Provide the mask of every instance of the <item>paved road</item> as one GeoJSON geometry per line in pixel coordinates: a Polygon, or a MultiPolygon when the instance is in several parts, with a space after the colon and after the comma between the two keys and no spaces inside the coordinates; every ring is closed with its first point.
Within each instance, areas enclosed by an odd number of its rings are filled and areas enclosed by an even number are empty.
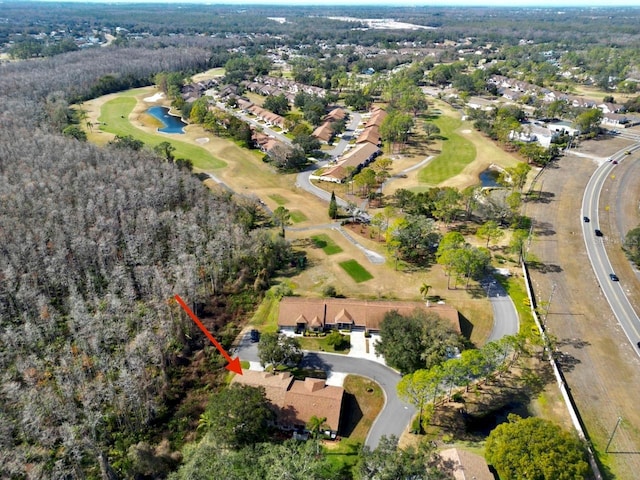
{"type": "Polygon", "coordinates": [[[594,231],[599,228],[599,199],[605,182],[610,175],[614,174],[616,166],[613,162],[630,161],[627,152],[632,153],[640,148],[640,143],[629,148],[622,150],[611,157],[611,161],[602,163],[591,177],[584,192],[582,208],[583,215],[591,220],[582,222],[582,230],[587,253],[595,275],[600,286],[614,314],[629,340],[634,346],[640,342],[640,319],[634,310],[625,293],[620,281],[613,281],[610,277],[614,272],[608,257],[605,246],[609,232],[603,232],[603,236],[597,236],[594,231]]]}
{"type": "Polygon", "coordinates": [[[480,283],[487,293],[492,306],[494,319],[492,330],[486,342],[496,341],[505,336],[510,335],[516,335],[519,330],[519,319],[517,311],[513,302],[501,285],[491,276],[486,276],[480,283]]]}
{"type": "MultiPolygon", "coordinates": [[[[380,385],[385,395],[385,404],[381,412],[376,419],[364,443],[371,448],[376,448],[383,435],[395,435],[399,438],[416,412],[415,407],[401,401],[398,397],[396,391],[396,386],[401,377],[397,372],[377,362],[360,358],[349,357],[343,355],[312,352],[306,352],[301,366],[312,368],[322,369],[328,373],[346,373],[358,375],[372,379],[380,385]]],[[[252,343],[248,333],[243,336],[234,353],[244,361],[259,362],[256,343],[252,343]]]]}

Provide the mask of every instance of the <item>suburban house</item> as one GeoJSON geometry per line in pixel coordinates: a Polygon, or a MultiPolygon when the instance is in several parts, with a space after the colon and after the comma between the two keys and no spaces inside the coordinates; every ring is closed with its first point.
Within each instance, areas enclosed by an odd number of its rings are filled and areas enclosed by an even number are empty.
{"type": "Polygon", "coordinates": [[[313,416],[320,418],[326,418],[327,434],[334,438],[339,432],[344,392],[342,387],[327,385],[324,379],[308,378],[304,380],[295,380],[290,372],[273,373],[264,371],[243,370],[243,375],[237,375],[233,377],[232,384],[245,385],[264,388],[267,398],[274,408],[276,415],[276,426],[284,430],[293,430],[302,431],[313,416]]]}
{"type": "Polygon", "coordinates": [[[319,175],[313,175],[309,178],[337,183],[341,183],[349,176],[349,172],[357,173],[361,169],[369,164],[377,157],[380,152],[380,148],[376,145],[367,142],[358,145],[347,153],[334,167],[330,168],[319,175]]]}
{"type": "Polygon", "coordinates": [[[371,111],[370,117],[366,123],[365,128],[373,125],[380,126],[387,115],[387,112],[383,109],[379,107],[374,107],[371,111]]]}
{"type": "Polygon", "coordinates": [[[482,456],[463,450],[455,448],[449,448],[439,452],[443,464],[447,469],[451,469],[455,480],[494,480],[495,478],[491,472],[487,463],[482,456]]]}
{"type": "Polygon", "coordinates": [[[327,143],[330,141],[333,136],[333,130],[330,121],[325,121],[313,131],[311,135],[320,141],[320,142],[327,143]]]}
{"type": "Polygon", "coordinates": [[[278,327],[282,330],[294,331],[300,333],[307,331],[321,331],[333,329],[348,330],[363,330],[367,332],[378,332],[382,321],[386,313],[394,310],[403,315],[409,315],[417,309],[436,314],[445,320],[450,322],[455,331],[461,332],[459,313],[456,309],[446,304],[432,304],[428,306],[425,302],[398,301],[379,301],[350,299],[285,297],[281,300],[279,308],[278,327]]]}
{"type": "Polygon", "coordinates": [[[378,126],[374,124],[368,127],[366,127],[358,137],[355,144],[367,143],[366,142],[376,145],[380,146],[382,142],[378,126]]]}

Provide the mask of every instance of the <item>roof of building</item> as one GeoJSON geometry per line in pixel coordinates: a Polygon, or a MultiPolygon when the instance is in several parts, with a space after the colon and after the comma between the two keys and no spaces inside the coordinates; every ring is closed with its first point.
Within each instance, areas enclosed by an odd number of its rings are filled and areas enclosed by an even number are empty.
{"type": "Polygon", "coordinates": [[[439,452],[439,453],[446,467],[451,466],[455,480],[494,480],[494,476],[489,469],[487,462],[482,456],[463,450],[455,448],[450,448],[439,452]]]}
{"type": "Polygon", "coordinates": [[[344,119],[346,117],[346,113],[342,108],[338,107],[336,107],[327,114],[325,118],[325,121],[330,121],[330,122],[344,119]]]}
{"type": "Polygon", "coordinates": [[[356,143],[358,144],[366,142],[371,143],[375,145],[380,145],[381,139],[379,131],[379,127],[376,125],[372,125],[365,128],[362,132],[357,138],[356,143]]]}
{"type": "Polygon", "coordinates": [[[280,301],[278,325],[284,327],[298,327],[297,319],[301,316],[308,318],[318,317],[324,327],[328,327],[340,323],[351,323],[355,326],[369,330],[377,331],[386,313],[395,310],[402,315],[409,315],[417,309],[435,313],[443,319],[450,322],[452,326],[457,332],[461,331],[458,310],[446,304],[432,304],[428,306],[423,302],[399,301],[379,301],[352,299],[321,298],[285,297],[280,301]]]}
{"type": "Polygon", "coordinates": [[[343,167],[351,166],[356,168],[368,161],[371,157],[376,155],[380,150],[377,145],[366,142],[358,145],[347,153],[338,164],[343,167]]]}
{"type": "Polygon", "coordinates": [[[331,430],[338,432],[344,389],[340,387],[327,385],[324,379],[307,378],[303,381],[294,379],[288,371],[275,374],[269,372],[249,370],[243,370],[243,375],[233,376],[232,383],[264,388],[267,399],[278,409],[277,414],[280,423],[291,425],[308,423],[312,416],[326,417],[326,423],[331,430]]]}
{"type": "Polygon", "coordinates": [[[316,138],[325,142],[329,141],[333,135],[333,131],[331,126],[331,122],[325,121],[313,131],[312,136],[316,138]]]}
{"type": "Polygon", "coordinates": [[[382,122],[387,115],[386,111],[379,107],[374,107],[371,111],[371,115],[369,119],[366,124],[366,128],[373,125],[381,126],[382,122]]]}

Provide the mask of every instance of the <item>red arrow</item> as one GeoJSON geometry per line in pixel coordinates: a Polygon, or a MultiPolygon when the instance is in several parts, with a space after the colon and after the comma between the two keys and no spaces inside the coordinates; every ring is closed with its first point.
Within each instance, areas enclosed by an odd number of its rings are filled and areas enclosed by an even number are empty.
{"type": "Polygon", "coordinates": [[[237,357],[232,359],[222,346],[213,336],[181,298],[177,293],[174,297],[179,304],[208,338],[229,363],[225,368],[242,376],[242,370],[239,358],[237,357]]]}

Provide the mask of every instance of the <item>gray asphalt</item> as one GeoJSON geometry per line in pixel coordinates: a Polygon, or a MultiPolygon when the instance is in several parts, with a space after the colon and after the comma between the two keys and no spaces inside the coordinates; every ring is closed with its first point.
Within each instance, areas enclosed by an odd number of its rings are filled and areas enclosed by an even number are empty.
{"type": "MultiPolygon", "coordinates": [[[[583,235],[588,256],[598,282],[616,318],[632,345],[640,345],[640,320],[627,297],[621,282],[610,280],[609,275],[615,273],[612,267],[606,251],[606,244],[609,240],[609,232],[603,232],[603,236],[595,236],[595,229],[599,229],[599,198],[606,179],[611,174],[615,171],[616,165],[612,162],[605,162],[593,173],[585,190],[582,207],[582,216],[590,218],[589,222],[582,221],[583,235]]],[[[640,149],[640,143],[615,153],[610,159],[618,162],[630,161],[626,151],[634,152],[640,149]]]]}
{"type": "Polygon", "coordinates": [[[482,287],[484,288],[488,296],[492,306],[494,318],[493,328],[486,342],[496,341],[505,336],[510,335],[516,335],[519,330],[519,319],[517,311],[513,302],[501,285],[491,276],[487,276],[481,282],[482,287]]]}

